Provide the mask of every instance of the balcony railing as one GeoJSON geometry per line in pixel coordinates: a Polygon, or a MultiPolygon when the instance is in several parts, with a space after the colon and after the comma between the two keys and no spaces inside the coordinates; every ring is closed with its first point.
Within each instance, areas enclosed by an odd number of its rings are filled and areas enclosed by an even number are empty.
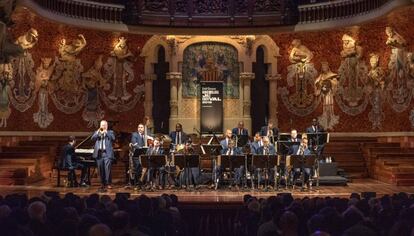
{"type": "Polygon", "coordinates": [[[125,9],[124,5],[98,2],[91,1],[73,0],[32,0],[40,6],[57,14],[75,18],[78,18],[86,20],[102,22],[111,23],[123,23],[123,13],[125,9]]]}
{"type": "Polygon", "coordinates": [[[56,14],[90,21],[141,26],[147,26],[199,28],[229,27],[233,28],[270,27],[284,26],[340,20],[365,14],[380,8],[393,0],[293,0],[97,0],[93,1],[85,0],[24,0],[29,2],[33,2],[42,8],[56,14]]]}
{"type": "Polygon", "coordinates": [[[379,8],[392,0],[336,0],[338,1],[333,1],[311,4],[301,5],[298,7],[299,11],[299,23],[303,24],[308,23],[313,23],[334,20],[338,20],[352,17],[367,13],[371,11],[379,8]]]}

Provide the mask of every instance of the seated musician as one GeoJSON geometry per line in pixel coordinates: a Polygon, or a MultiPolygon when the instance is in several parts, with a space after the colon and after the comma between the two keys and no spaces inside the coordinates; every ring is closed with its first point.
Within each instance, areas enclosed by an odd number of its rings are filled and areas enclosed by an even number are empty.
{"type": "MultiPolygon", "coordinates": [[[[288,142],[301,142],[301,139],[297,137],[298,134],[296,129],[292,129],[291,132],[291,136],[288,140],[288,142]]],[[[291,147],[290,145],[289,155],[293,155],[299,146],[300,145],[292,145],[291,147]]]]}
{"type": "Polygon", "coordinates": [[[220,144],[222,149],[227,149],[228,147],[228,143],[229,145],[230,140],[232,140],[232,135],[233,137],[232,131],[229,129],[227,129],[225,133],[225,140],[224,138],[221,142],[220,140],[220,144]]]}
{"type": "MultiPolygon", "coordinates": [[[[234,140],[230,139],[228,144],[228,148],[222,149],[221,154],[222,155],[232,156],[235,155],[241,155],[243,154],[240,148],[236,147],[235,142],[234,140]]],[[[234,181],[232,185],[235,185],[238,189],[241,182],[244,171],[244,167],[243,165],[238,168],[234,168],[234,181]]],[[[213,173],[217,179],[216,178],[216,183],[218,183],[218,181],[222,176],[223,171],[223,167],[220,165],[216,165],[216,166],[213,173]]]]}
{"type": "MultiPolygon", "coordinates": [[[[165,169],[164,167],[160,167],[159,169],[156,168],[152,168],[148,169],[147,178],[147,183],[149,183],[151,188],[155,188],[156,176],[157,172],[159,172],[160,179],[161,181],[161,173],[164,173],[165,169]]],[[[152,146],[147,150],[146,155],[163,155],[164,153],[164,151],[162,147],[161,148],[161,143],[159,138],[155,138],[153,142],[153,146],[152,146]]],[[[163,185],[163,182],[162,184],[160,180],[159,183],[159,188],[161,189],[163,185]]]]}
{"type": "MultiPolygon", "coordinates": [[[[321,136],[315,136],[314,138],[309,140],[309,148],[314,151],[319,156],[321,156],[322,155],[325,144],[324,144],[322,139],[321,136]]],[[[312,125],[306,129],[306,133],[313,134],[322,133],[326,132],[325,131],[322,126],[320,126],[318,121],[315,117],[312,121],[312,125]]]]}
{"type": "Polygon", "coordinates": [[[61,167],[66,168],[69,170],[68,177],[68,181],[69,187],[74,187],[78,186],[76,179],[75,169],[81,169],[81,182],[80,186],[86,187],[87,185],[87,167],[81,163],[81,159],[76,156],[75,154],[75,150],[74,146],[76,142],[76,138],[74,136],[70,136],[68,139],[68,143],[62,148],[61,157],[61,167]]]}
{"type": "MultiPolygon", "coordinates": [[[[276,155],[276,151],[274,146],[270,142],[270,141],[269,137],[266,136],[262,138],[263,146],[260,147],[256,153],[256,155],[276,155]]],[[[261,182],[262,178],[261,173],[260,175],[261,169],[256,169],[256,173],[259,183],[261,182]]],[[[272,182],[273,179],[272,174],[274,173],[271,171],[269,177],[272,182]]]]}
{"type": "MultiPolygon", "coordinates": [[[[174,147],[178,145],[185,144],[187,140],[187,135],[186,133],[182,131],[182,125],[179,123],[177,123],[176,126],[176,130],[171,132],[169,135],[171,139],[171,145],[174,147]]],[[[173,147],[172,149],[174,149],[173,147]]]]}
{"type": "MultiPolygon", "coordinates": [[[[200,172],[198,167],[190,167],[187,171],[185,167],[178,167],[179,171],[178,176],[178,181],[180,185],[183,189],[187,187],[187,183],[188,181],[188,185],[193,185],[197,189],[199,174],[200,176],[200,172]]],[[[185,143],[184,148],[177,151],[177,154],[187,155],[191,155],[196,154],[191,139],[187,139],[185,143]]]]}
{"type": "Polygon", "coordinates": [[[255,154],[260,154],[259,152],[259,148],[263,146],[263,144],[262,137],[261,137],[259,132],[257,132],[254,137],[254,141],[250,143],[250,153],[254,155],[255,154]]]}
{"type": "MultiPolygon", "coordinates": [[[[308,139],[306,135],[304,135],[301,140],[301,142],[299,146],[295,147],[295,149],[293,149],[293,151],[292,155],[302,155],[306,157],[307,156],[312,154],[312,153],[308,146],[308,139]]],[[[309,187],[309,178],[311,171],[311,169],[309,168],[304,168],[304,178],[305,182],[309,187]]],[[[300,174],[301,171],[300,168],[296,168],[294,171],[294,182],[292,183],[296,183],[297,178],[300,174]]]]}
{"type": "Polygon", "coordinates": [[[244,135],[248,136],[248,131],[245,127],[244,129],[244,123],[243,121],[239,121],[238,125],[239,126],[232,129],[232,134],[235,135],[244,135]]]}
{"type": "MultiPolygon", "coordinates": [[[[132,132],[130,147],[134,149],[142,149],[147,146],[147,140],[153,140],[153,139],[150,135],[145,133],[145,129],[144,124],[140,123],[137,128],[137,132],[132,132]]],[[[133,163],[134,161],[135,175],[135,185],[140,185],[142,184],[140,180],[141,180],[142,172],[142,166],[138,158],[134,158],[133,163]]]]}
{"type": "Polygon", "coordinates": [[[275,141],[277,141],[279,131],[278,128],[274,127],[273,126],[273,122],[271,121],[269,121],[267,126],[263,126],[260,131],[261,136],[264,137],[264,136],[269,137],[269,139],[271,143],[275,143],[275,141]]]}

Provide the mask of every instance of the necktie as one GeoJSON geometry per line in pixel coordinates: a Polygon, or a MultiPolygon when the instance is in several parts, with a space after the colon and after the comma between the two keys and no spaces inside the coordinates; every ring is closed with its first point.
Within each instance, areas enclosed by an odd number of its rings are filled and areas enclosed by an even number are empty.
{"type": "Polygon", "coordinates": [[[239,135],[242,135],[242,131],[239,127],[239,135]]]}
{"type": "Polygon", "coordinates": [[[100,148],[102,151],[105,150],[105,135],[103,134],[101,138],[100,148]]]}
{"type": "Polygon", "coordinates": [[[178,132],[178,144],[181,144],[181,132],[178,132]]]}

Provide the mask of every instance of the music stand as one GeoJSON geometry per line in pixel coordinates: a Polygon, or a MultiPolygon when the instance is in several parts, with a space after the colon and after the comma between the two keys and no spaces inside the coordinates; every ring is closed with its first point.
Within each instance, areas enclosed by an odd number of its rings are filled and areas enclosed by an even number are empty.
{"type": "MultiPolygon", "coordinates": [[[[313,168],[315,163],[316,157],[315,155],[291,155],[292,168],[295,169],[299,168],[300,169],[302,173],[301,176],[301,180],[302,184],[301,191],[305,190],[304,189],[305,179],[305,168],[313,168]]],[[[293,187],[295,184],[296,183],[293,183],[293,187]]],[[[310,175],[309,178],[311,177],[310,175]]]]}
{"type": "MultiPolygon", "coordinates": [[[[307,135],[309,142],[309,146],[314,147],[312,146],[316,146],[318,147],[327,143],[329,143],[329,133],[325,132],[317,132],[315,133],[307,133],[307,135]]],[[[318,157],[319,157],[321,153],[318,152],[320,151],[315,150],[318,157]]]]}
{"type": "Polygon", "coordinates": [[[237,135],[237,147],[243,147],[247,145],[249,140],[249,136],[247,135],[237,135]]]}
{"type": "MultiPolygon", "coordinates": [[[[175,165],[182,166],[184,167],[185,180],[187,189],[189,189],[190,181],[190,174],[192,175],[191,168],[199,168],[200,162],[200,156],[197,154],[175,154],[175,165]]],[[[195,176],[192,176],[192,177],[194,180],[194,185],[196,185],[195,176]]]]}
{"type": "MultiPolygon", "coordinates": [[[[255,168],[260,168],[264,170],[265,175],[266,175],[269,168],[274,161],[272,159],[276,160],[276,165],[277,163],[277,156],[275,155],[253,155],[252,158],[252,166],[255,168]]],[[[268,178],[265,178],[265,190],[269,189],[268,188],[268,178]]],[[[260,178],[258,178],[258,188],[260,184],[260,178]]],[[[254,186],[252,183],[252,187],[254,188],[254,186]]],[[[258,175],[260,174],[259,172],[258,175]]]]}
{"type": "Polygon", "coordinates": [[[140,155],[139,158],[140,158],[140,162],[143,168],[147,168],[147,177],[151,183],[150,183],[152,187],[152,178],[150,178],[151,171],[149,171],[153,168],[158,168],[162,167],[166,165],[166,155],[140,155]]]}

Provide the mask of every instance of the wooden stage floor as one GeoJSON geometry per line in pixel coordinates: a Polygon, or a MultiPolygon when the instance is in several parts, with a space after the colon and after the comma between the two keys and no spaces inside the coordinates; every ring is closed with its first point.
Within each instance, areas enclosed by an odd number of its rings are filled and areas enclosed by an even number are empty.
{"type": "MultiPolygon", "coordinates": [[[[157,190],[152,192],[148,191],[141,191],[127,190],[122,186],[115,185],[114,188],[103,193],[98,194],[114,197],[116,193],[123,192],[127,192],[131,193],[131,197],[135,197],[145,193],[148,196],[158,196],[164,193],[177,195],[180,203],[234,203],[241,202],[244,194],[251,194],[251,195],[264,198],[284,192],[289,192],[293,194],[294,198],[313,197],[349,197],[351,193],[374,192],[379,196],[401,192],[414,193],[414,186],[397,186],[381,182],[371,179],[357,179],[345,186],[321,186],[310,191],[301,192],[300,189],[291,190],[269,191],[269,192],[245,190],[246,191],[217,190],[217,191],[206,188],[202,188],[198,190],[189,191],[183,190],[157,190]]],[[[97,192],[98,186],[94,186],[87,188],[75,188],[55,187],[51,182],[33,185],[19,186],[12,186],[0,185],[0,195],[4,195],[14,193],[26,193],[29,197],[40,196],[46,191],[56,191],[63,195],[67,193],[72,192],[78,195],[83,196],[89,195],[97,192]]]]}

